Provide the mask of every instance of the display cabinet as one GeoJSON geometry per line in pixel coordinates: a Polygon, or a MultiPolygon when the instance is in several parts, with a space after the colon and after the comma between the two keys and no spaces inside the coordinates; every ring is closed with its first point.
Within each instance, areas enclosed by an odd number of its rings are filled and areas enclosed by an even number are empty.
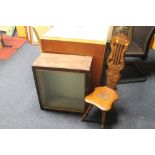
{"type": "Polygon", "coordinates": [[[84,99],[85,95],[89,93],[91,89],[91,69],[92,57],[88,56],[78,56],[74,55],[58,54],[54,54],[42,53],[36,60],[33,64],[32,66],[36,87],[41,109],[48,110],[59,110],[77,112],[83,113],[85,110],[85,103],[84,99]]]}

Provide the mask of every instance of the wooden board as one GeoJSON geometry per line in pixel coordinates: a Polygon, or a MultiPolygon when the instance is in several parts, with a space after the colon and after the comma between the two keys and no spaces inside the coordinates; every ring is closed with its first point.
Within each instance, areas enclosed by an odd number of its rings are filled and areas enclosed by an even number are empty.
{"type": "Polygon", "coordinates": [[[92,59],[92,57],[88,56],[81,56],[71,55],[59,54],[55,54],[41,53],[39,57],[37,58],[33,64],[34,67],[38,67],[53,68],[59,68],[64,69],[75,70],[90,71],[92,59]]]}

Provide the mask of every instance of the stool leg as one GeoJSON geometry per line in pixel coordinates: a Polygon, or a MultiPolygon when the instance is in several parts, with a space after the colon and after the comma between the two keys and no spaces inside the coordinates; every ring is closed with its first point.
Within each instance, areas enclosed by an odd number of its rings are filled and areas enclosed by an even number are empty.
{"type": "Polygon", "coordinates": [[[101,124],[101,128],[104,128],[105,124],[106,112],[104,111],[102,111],[102,115],[101,124]]]}
{"type": "Polygon", "coordinates": [[[81,120],[82,121],[86,118],[88,114],[91,110],[93,106],[91,105],[89,105],[82,117],[81,120]]]}

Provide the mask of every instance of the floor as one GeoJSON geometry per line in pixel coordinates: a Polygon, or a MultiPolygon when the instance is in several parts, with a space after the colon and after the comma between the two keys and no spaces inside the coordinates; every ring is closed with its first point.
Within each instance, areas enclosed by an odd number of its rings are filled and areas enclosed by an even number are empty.
{"type": "MultiPolygon", "coordinates": [[[[81,116],[79,114],[59,112],[54,112],[44,111],[40,109],[37,95],[32,72],[31,66],[34,61],[40,53],[39,47],[36,45],[31,45],[28,43],[26,43],[7,61],[0,60],[0,128],[27,129],[65,129],[63,128],[72,129],[100,129],[100,123],[83,122],[79,121],[81,116]]],[[[114,129],[155,128],[155,62],[155,51],[150,51],[147,61],[143,62],[138,59],[139,63],[145,72],[149,79],[145,82],[125,84],[119,84],[117,88],[120,95],[120,99],[114,106],[113,110],[107,113],[106,128],[114,129]]],[[[100,113],[97,109],[93,109],[93,110],[89,116],[88,119],[100,120],[100,113]]]]}

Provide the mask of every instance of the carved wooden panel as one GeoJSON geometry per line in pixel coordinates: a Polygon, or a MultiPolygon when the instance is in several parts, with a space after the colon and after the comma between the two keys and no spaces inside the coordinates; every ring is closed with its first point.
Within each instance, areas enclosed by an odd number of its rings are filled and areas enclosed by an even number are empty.
{"type": "Polygon", "coordinates": [[[120,33],[118,34],[112,38],[111,45],[110,43],[111,47],[111,52],[107,60],[108,68],[106,72],[107,79],[106,84],[109,87],[113,89],[115,89],[117,83],[121,76],[120,71],[124,68],[125,60],[124,56],[126,51],[127,51],[129,43],[129,40],[126,35],[120,33]]]}

